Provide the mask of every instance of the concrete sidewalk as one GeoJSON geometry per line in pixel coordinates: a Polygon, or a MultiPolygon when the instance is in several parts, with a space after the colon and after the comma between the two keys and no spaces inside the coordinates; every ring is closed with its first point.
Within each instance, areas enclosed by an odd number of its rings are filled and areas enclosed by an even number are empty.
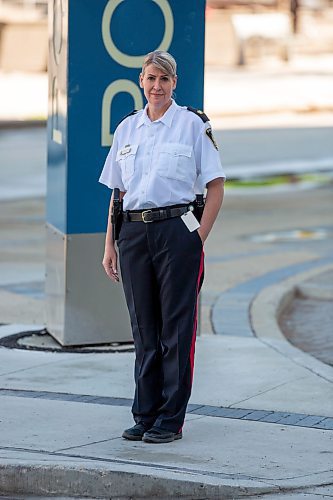
{"type": "MultiPolygon", "coordinates": [[[[330,458],[333,418],[324,418],[331,415],[331,382],[315,374],[305,366],[301,366],[255,339],[240,339],[227,337],[201,337],[197,344],[196,382],[182,441],[158,446],[128,442],[121,438],[122,429],[132,424],[129,407],[133,393],[132,378],[133,354],[61,354],[18,352],[1,352],[1,456],[0,475],[3,493],[51,494],[98,498],[151,498],[155,497],[230,498],[281,491],[305,490],[331,483],[330,458]],[[306,396],[310,391],[311,397],[306,402],[306,396]]],[[[20,327],[2,328],[2,333],[14,332],[20,327]]]]}
{"type": "MultiPolygon", "coordinates": [[[[80,498],[179,498],[196,499],[253,497],[269,493],[268,498],[332,498],[333,368],[290,345],[276,329],[275,315],[279,300],[294,284],[332,269],[332,199],[330,186],[307,190],[264,191],[261,195],[237,195],[227,191],[224,209],[206,245],[206,280],[202,291],[201,334],[197,341],[194,385],[182,441],[156,446],[121,439],[122,430],[131,424],[130,404],[133,393],[133,353],[41,352],[0,347],[0,493],[9,495],[74,496],[80,498]],[[319,227],[326,235],[323,239],[289,240],[282,234],[299,227],[315,234],[319,227]],[[268,232],[277,235],[274,243],[261,237],[268,232]]],[[[30,292],[18,292],[18,285],[27,290],[41,280],[43,231],[40,221],[44,209],[43,200],[1,201],[1,224],[11,216],[1,251],[1,284],[0,291],[0,321],[9,323],[0,327],[0,343],[7,336],[20,332],[43,328],[43,296],[34,299],[30,292]],[[6,241],[17,249],[14,255],[5,251],[6,241]],[[21,212],[30,215],[22,221],[21,212]]]]}

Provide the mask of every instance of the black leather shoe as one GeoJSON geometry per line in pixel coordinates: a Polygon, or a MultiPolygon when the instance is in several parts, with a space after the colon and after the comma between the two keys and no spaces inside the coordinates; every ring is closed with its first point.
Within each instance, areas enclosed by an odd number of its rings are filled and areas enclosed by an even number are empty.
{"type": "Polygon", "coordinates": [[[175,433],[171,431],[163,429],[156,427],[152,427],[151,429],[145,432],[142,439],[144,442],[151,443],[166,443],[181,439],[182,437],[182,432],[175,433]]]}
{"type": "Polygon", "coordinates": [[[132,427],[128,429],[127,429],[123,432],[122,437],[129,440],[137,441],[141,441],[144,434],[147,430],[147,427],[142,423],[137,423],[132,427]]]}

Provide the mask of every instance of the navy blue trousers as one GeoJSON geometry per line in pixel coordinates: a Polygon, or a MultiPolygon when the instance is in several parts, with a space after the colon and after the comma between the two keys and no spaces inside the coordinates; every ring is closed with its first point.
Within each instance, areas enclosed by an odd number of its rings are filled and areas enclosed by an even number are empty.
{"type": "Polygon", "coordinates": [[[118,245],[123,286],[130,317],[136,354],[135,367],[135,380],[136,388],[132,410],[135,421],[149,426],[153,425],[176,433],[182,428],[192,385],[197,318],[197,299],[203,281],[204,267],[204,254],[201,240],[197,231],[190,232],[180,217],[175,218],[146,224],[142,222],[124,222],[119,235],[118,245]]]}

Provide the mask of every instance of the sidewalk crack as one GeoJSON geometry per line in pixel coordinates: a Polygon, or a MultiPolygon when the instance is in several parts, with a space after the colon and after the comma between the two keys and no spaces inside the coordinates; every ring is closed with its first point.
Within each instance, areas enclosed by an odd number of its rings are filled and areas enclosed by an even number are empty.
{"type": "MultiPolygon", "coordinates": [[[[288,381],[281,383],[276,385],[276,386],[269,388],[263,391],[257,393],[246,398],[232,403],[229,407],[232,407],[241,403],[245,402],[262,395],[281,387],[290,383],[290,381],[288,381]]],[[[301,380],[307,377],[299,377],[301,378],[294,379],[293,382],[301,380]]]]}
{"type": "Polygon", "coordinates": [[[62,448],[54,450],[53,451],[52,453],[59,453],[64,451],[68,451],[74,449],[79,449],[87,446],[104,443],[107,442],[121,439],[121,436],[115,436],[117,437],[105,439],[87,443],[79,445],[72,446],[70,447],[62,448]]]}
{"type": "MultiPolygon", "coordinates": [[[[23,368],[9,372],[0,373],[0,381],[2,377],[6,377],[6,376],[22,372],[45,366],[49,366],[51,364],[56,364],[64,360],[60,360],[50,361],[46,363],[37,364],[29,367],[23,368]]],[[[81,355],[79,353],[77,357],[76,355],[75,358],[82,359],[81,355]]],[[[89,354],[85,355],[88,356],[89,354]]],[[[1,345],[0,347],[1,349],[1,345]]]]}
{"type": "MultiPolygon", "coordinates": [[[[263,344],[270,348],[298,366],[299,366],[305,369],[314,375],[332,384],[333,383],[332,379],[326,377],[320,373],[319,373],[305,364],[301,362],[296,360],[293,356],[287,354],[271,344],[270,342],[266,341],[262,338],[258,337],[254,337],[258,340],[263,344]]],[[[299,349],[299,351],[303,353],[305,352],[299,349]]],[[[308,353],[304,353],[309,355],[310,356],[312,356],[308,353]]],[[[292,346],[297,349],[295,346],[292,346]]],[[[288,342],[287,339],[286,342],[288,342]]]]}

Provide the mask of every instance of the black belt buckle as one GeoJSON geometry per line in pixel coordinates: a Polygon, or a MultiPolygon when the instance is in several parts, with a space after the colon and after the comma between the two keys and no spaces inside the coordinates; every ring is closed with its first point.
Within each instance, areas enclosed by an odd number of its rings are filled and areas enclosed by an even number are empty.
{"type": "Polygon", "coordinates": [[[142,220],[144,223],[148,223],[153,222],[153,215],[152,217],[153,211],[149,209],[150,210],[146,210],[142,211],[141,218],[142,216],[142,220]],[[146,216],[151,217],[151,218],[147,220],[146,216]]]}

